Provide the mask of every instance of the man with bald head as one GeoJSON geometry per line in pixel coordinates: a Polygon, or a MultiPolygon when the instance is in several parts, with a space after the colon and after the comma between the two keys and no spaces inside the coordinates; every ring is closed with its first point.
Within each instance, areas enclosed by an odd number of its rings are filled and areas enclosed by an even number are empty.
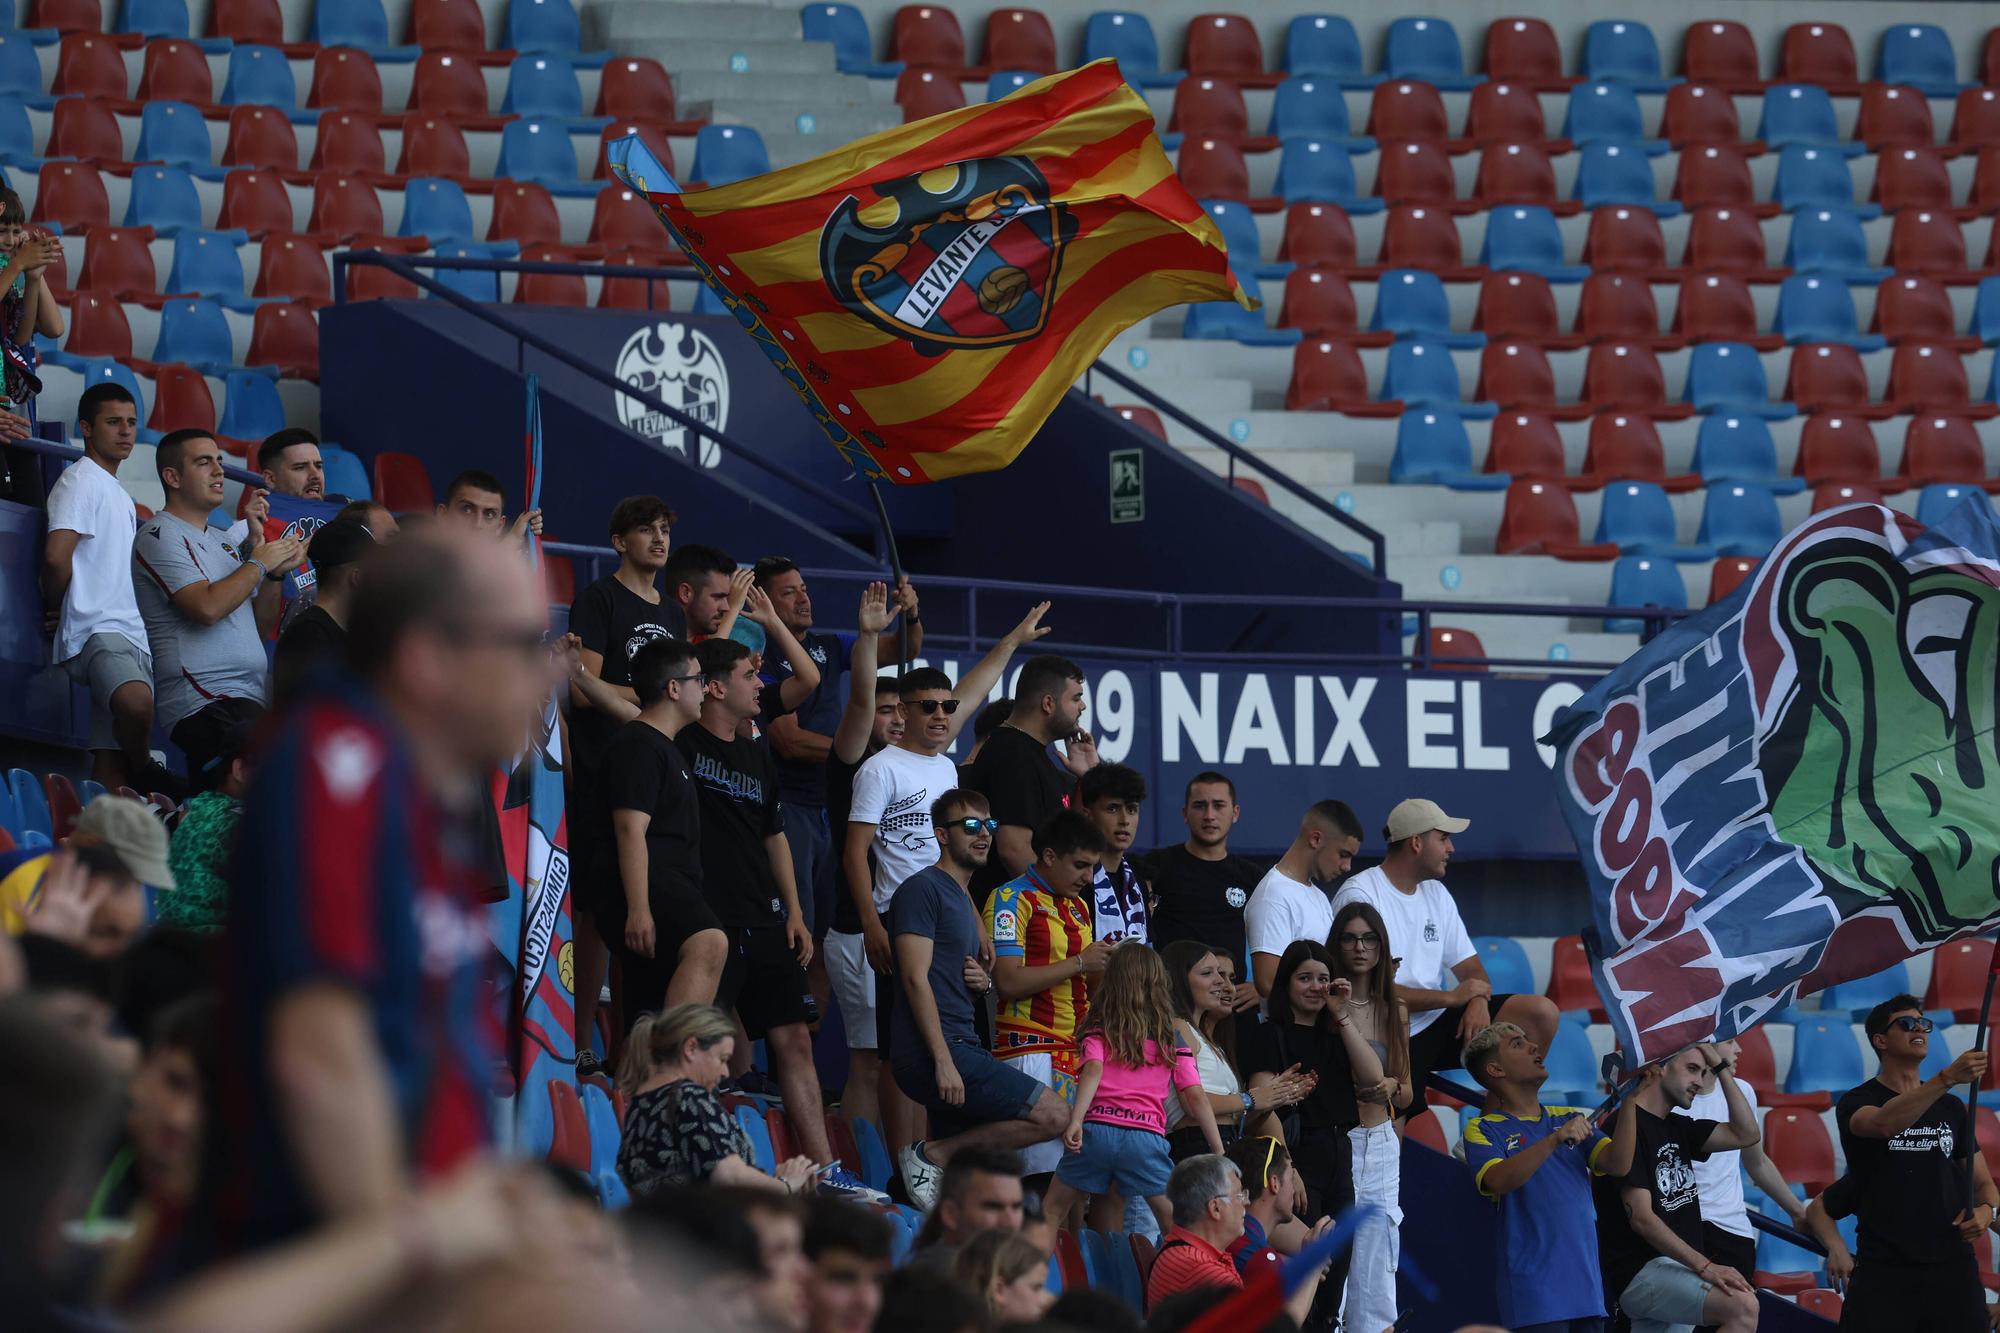
{"type": "Polygon", "coordinates": [[[491,954],[478,888],[480,847],[475,822],[491,767],[522,748],[549,688],[540,600],[526,564],[498,543],[445,534],[435,540],[393,539],[367,557],[346,624],[351,682],[304,701],[279,731],[248,795],[231,894],[225,977],[226,1042],[243,1057],[218,1136],[221,1148],[205,1189],[219,1239],[231,1251],[266,1245],[321,1223],[395,1208],[413,1182],[448,1170],[487,1143],[486,1085],[494,1059],[482,1018],[488,1002],[484,963],[491,954]]]}

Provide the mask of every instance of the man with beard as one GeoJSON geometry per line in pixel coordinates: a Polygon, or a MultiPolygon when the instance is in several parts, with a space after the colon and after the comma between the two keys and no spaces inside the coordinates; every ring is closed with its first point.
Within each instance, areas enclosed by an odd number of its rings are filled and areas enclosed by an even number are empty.
{"type": "Polygon", "coordinates": [[[991,856],[995,828],[985,798],[978,792],[956,789],[944,793],[931,807],[939,851],[938,863],[903,882],[892,898],[890,924],[902,994],[892,1013],[892,1068],[899,1088],[928,1112],[931,1138],[900,1153],[903,1179],[913,1201],[926,1210],[936,1204],[944,1166],[958,1150],[971,1146],[1018,1148],[1055,1139],[1067,1122],[1070,1108],[1063,1098],[1014,1062],[996,1059],[978,1038],[973,1012],[993,983],[979,961],[983,934],[968,892],[974,875],[991,856]]]}
{"type": "MultiPolygon", "coordinates": [[[[1249,977],[1249,963],[1245,946],[1245,909],[1260,874],[1251,862],[1228,851],[1229,834],[1241,815],[1234,783],[1225,773],[1211,770],[1196,774],[1187,784],[1181,813],[1189,835],[1180,845],[1158,849],[1139,863],[1140,872],[1154,888],[1154,907],[1149,925],[1151,944],[1160,949],[1183,939],[1201,943],[1235,960],[1239,976],[1249,977]]],[[[1257,993],[1246,985],[1240,998],[1245,1007],[1255,1004],[1257,993]]]]}
{"type": "Polygon", "coordinates": [[[1292,943],[1305,939],[1324,946],[1335,918],[1328,891],[1347,875],[1360,842],[1360,824],[1345,802],[1328,799],[1310,806],[1290,847],[1259,883],[1249,900],[1244,917],[1251,970],[1249,978],[1259,996],[1269,996],[1282,955],[1292,943]]]}
{"type": "Polygon", "coordinates": [[[1035,860],[1032,837],[1052,816],[1074,804],[1077,777],[1099,762],[1093,739],[1080,727],[1085,705],[1083,672],[1076,664],[1056,655],[1039,655],[1025,663],[1017,678],[1013,705],[1006,723],[994,732],[961,779],[968,788],[986,794],[999,827],[994,842],[994,854],[973,882],[974,901],[983,905],[998,886],[1026,872],[1035,860]],[[1050,758],[1049,746],[1059,741],[1065,744],[1065,760],[1060,767],[1050,758]]]}

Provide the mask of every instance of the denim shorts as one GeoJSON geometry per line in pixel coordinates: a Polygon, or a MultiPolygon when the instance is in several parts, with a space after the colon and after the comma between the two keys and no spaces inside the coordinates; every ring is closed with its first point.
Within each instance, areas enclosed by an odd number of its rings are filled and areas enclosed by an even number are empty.
{"type": "Polygon", "coordinates": [[[1619,1307],[1631,1321],[1634,1333],[1657,1333],[1671,1329],[1690,1329],[1701,1324],[1705,1301],[1711,1285],[1682,1263],[1663,1256],[1650,1261],[1631,1280],[1619,1298],[1619,1307]]]}
{"type": "Polygon", "coordinates": [[[1084,1123],[1081,1151],[1064,1155],[1055,1172],[1058,1180],[1086,1194],[1101,1195],[1115,1188],[1126,1201],[1165,1195],[1173,1164],[1166,1136],[1151,1130],[1093,1122],[1084,1123]]]}
{"type": "Polygon", "coordinates": [[[955,1107],[942,1101],[936,1084],[936,1066],[925,1051],[895,1052],[891,1067],[897,1085],[905,1095],[928,1111],[930,1138],[949,1138],[981,1125],[1027,1118],[1045,1087],[1013,1063],[999,1060],[976,1043],[952,1042],[949,1047],[955,1067],[964,1086],[963,1104],[955,1107]]]}

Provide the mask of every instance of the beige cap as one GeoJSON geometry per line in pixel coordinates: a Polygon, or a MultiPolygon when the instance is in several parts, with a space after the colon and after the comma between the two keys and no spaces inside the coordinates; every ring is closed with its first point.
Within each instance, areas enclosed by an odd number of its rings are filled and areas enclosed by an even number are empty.
{"type": "Polygon", "coordinates": [[[1388,839],[1394,842],[1435,830],[1451,834],[1461,833],[1469,827],[1469,820],[1450,817],[1435,802],[1420,798],[1402,800],[1387,816],[1386,827],[1388,839]]]}
{"type": "Polygon", "coordinates": [[[169,841],[166,830],[149,805],[128,797],[103,793],[92,800],[80,816],[72,831],[113,850],[138,880],[157,889],[172,890],[177,884],[168,863],[169,841]]]}

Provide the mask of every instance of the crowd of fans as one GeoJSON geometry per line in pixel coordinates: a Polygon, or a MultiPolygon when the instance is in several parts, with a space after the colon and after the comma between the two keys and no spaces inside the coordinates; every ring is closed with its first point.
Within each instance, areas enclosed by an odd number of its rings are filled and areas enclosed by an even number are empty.
{"type": "MultiPolygon", "coordinates": [[[[273,532],[256,493],[237,532],[209,525],[224,492],[220,444],[199,431],[169,434],[155,453],[167,508],[142,523],[115,477],[137,430],[130,398],[101,384],[80,405],[85,452],[50,492],[46,565],[53,657],[91,697],[93,770],[102,782],[186,796],[171,818],[131,796],[97,796],[61,848],[0,855],[0,1062],[6,1069],[0,1298],[21,1327],[299,1330],[477,1319],[526,1328],[590,1305],[592,1322],[857,1333],[1027,1327],[1176,1330],[1347,1218],[1353,1239],[1295,1290],[1279,1323],[1377,1333],[1398,1326],[1403,1132],[1438,1074],[1462,1069],[1485,1098],[1461,1139],[1467,1168],[1499,1219],[1494,1290],[1508,1328],[1591,1330],[1619,1310],[1637,1329],[1757,1325],[1741,1169],[1825,1245],[1857,1327],[1951,1329],[1987,1319],[1971,1244],[1992,1221],[1996,1194],[1953,1084],[1984,1074],[1979,1051],[1922,1080],[1931,1021],[1905,996],[1868,1018],[1882,1069],[1839,1103],[1849,1175],[1807,1205],[1759,1151],[1755,1094],[1734,1077],[1734,1043],[1697,1045],[1637,1074],[1612,1114],[1542,1103],[1543,1057],[1562,1018],[1544,996],[1495,993],[1444,880],[1463,820],[1418,797],[1384,811],[1381,864],[1350,875],[1364,825],[1345,802],[1317,801],[1268,870],[1229,850],[1240,806],[1227,773],[1198,773],[1181,796],[1186,838],[1142,855],[1133,846],[1149,791],[1138,770],[1100,759],[1084,718],[1084,672],[1059,655],[1013,660],[1050,632],[1039,604],[957,680],[921,662],[921,605],[907,581],[862,592],[847,635],[823,630],[797,564],[672,543],[674,512],[654,496],[623,500],[607,524],[618,568],[580,590],[557,640],[536,578],[493,478],[465,473],[433,515],[349,503],[305,539],[273,532]],[[485,905],[506,894],[492,780],[529,746],[552,689],[567,727],[577,1074],[619,1094],[624,1214],[600,1211],[595,1183],[495,1157],[492,1089],[500,1038],[485,905]],[[1145,1311],[1083,1287],[1049,1290],[1059,1235],[1088,1228],[1146,1238],[1145,1311]],[[878,1125],[896,1165],[886,1197],[837,1162],[824,1111],[878,1125]],[[782,1105],[794,1154],[763,1162],[730,1106],[743,1097],[782,1105]],[[836,1014],[849,1051],[845,1087],[821,1088],[813,1038],[836,1014]],[[907,1261],[894,1265],[898,1204],[926,1215],[907,1261]],[[186,760],[176,773],[151,748],[156,727],[186,760]],[[1837,1224],[1859,1214],[1858,1257],[1837,1224]]],[[[316,441],[289,431],[259,449],[271,491],[329,503],[316,441]]]]}

